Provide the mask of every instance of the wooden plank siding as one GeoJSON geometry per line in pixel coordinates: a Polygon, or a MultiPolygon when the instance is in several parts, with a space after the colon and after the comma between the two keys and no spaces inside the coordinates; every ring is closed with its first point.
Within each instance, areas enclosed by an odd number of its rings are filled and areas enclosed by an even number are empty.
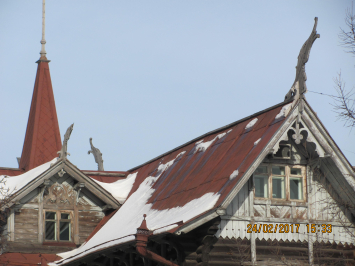
{"type": "Polygon", "coordinates": [[[256,239],[291,241],[307,241],[310,233],[315,241],[341,244],[350,244],[354,243],[355,230],[350,212],[346,211],[341,202],[340,197],[334,190],[331,184],[326,176],[314,174],[311,172],[308,180],[310,180],[310,195],[305,202],[298,201],[281,201],[266,199],[254,199],[253,208],[249,207],[248,202],[250,202],[248,191],[248,183],[246,183],[229,205],[226,210],[226,214],[220,217],[222,218],[216,237],[224,239],[246,239],[250,240],[251,233],[247,232],[249,223],[251,225],[253,221],[257,226],[272,225],[274,229],[281,224],[288,224],[290,228],[289,233],[284,233],[277,231],[272,233],[268,232],[264,233],[262,228],[260,232],[255,234],[256,239]],[[322,224],[332,224],[332,233],[322,233],[322,224]],[[316,224],[316,232],[312,233],[307,231],[307,224],[316,224]],[[290,225],[300,224],[298,232],[291,232],[290,225]]]}
{"type": "Polygon", "coordinates": [[[37,243],[38,241],[38,210],[34,209],[21,209],[21,211],[19,212],[15,212],[15,221],[14,225],[15,229],[14,239],[16,242],[29,243],[37,243]]]}
{"type": "Polygon", "coordinates": [[[62,177],[55,175],[50,178],[50,184],[46,189],[43,187],[33,190],[12,208],[13,218],[9,216],[9,222],[13,221],[13,233],[9,236],[6,252],[47,253],[58,253],[74,249],[78,245],[84,243],[86,239],[92,232],[105,215],[102,209],[104,203],[95,197],[95,195],[83,189],[82,190],[77,201],[78,191],[73,188],[76,181],[67,174],[62,177]],[[70,213],[71,229],[71,241],[66,244],[58,246],[58,241],[45,241],[44,236],[45,224],[44,215],[46,211],[56,212],[59,220],[61,213],[70,213]],[[43,200],[41,194],[44,193],[43,200]]]}
{"type": "Polygon", "coordinates": [[[87,238],[95,228],[100,221],[101,221],[104,216],[103,212],[95,211],[80,211],[78,212],[79,222],[79,242],[80,244],[84,243],[87,238]]]}

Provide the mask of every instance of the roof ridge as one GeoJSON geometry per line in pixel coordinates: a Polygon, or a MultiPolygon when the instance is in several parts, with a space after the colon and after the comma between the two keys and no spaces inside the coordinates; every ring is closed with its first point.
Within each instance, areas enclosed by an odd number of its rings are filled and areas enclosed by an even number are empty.
{"type": "Polygon", "coordinates": [[[145,165],[163,157],[166,155],[171,153],[194,142],[200,139],[219,132],[231,127],[242,122],[266,112],[267,112],[280,106],[285,105],[293,101],[293,99],[290,99],[277,104],[265,109],[246,117],[224,126],[208,132],[183,144],[175,148],[156,157],[142,164],[127,170],[127,172],[130,172],[135,170],[145,165]]]}

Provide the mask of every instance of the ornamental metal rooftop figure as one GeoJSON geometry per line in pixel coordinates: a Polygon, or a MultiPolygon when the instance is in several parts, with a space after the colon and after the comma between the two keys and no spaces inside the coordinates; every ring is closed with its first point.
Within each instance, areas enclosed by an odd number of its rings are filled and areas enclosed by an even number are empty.
{"type": "Polygon", "coordinates": [[[88,154],[92,153],[94,155],[95,161],[98,165],[98,171],[104,171],[103,161],[102,156],[102,154],[99,149],[93,146],[92,141],[92,137],[91,139],[90,137],[89,142],[90,140],[91,150],[88,151],[88,154]]]}
{"type": "Polygon", "coordinates": [[[63,143],[61,151],[58,151],[59,157],[61,159],[66,160],[68,154],[69,155],[71,154],[67,152],[67,144],[70,137],[71,133],[73,129],[74,123],[67,129],[67,130],[64,136],[64,138],[63,143]]]}
{"type": "Polygon", "coordinates": [[[300,95],[301,95],[307,92],[306,82],[307,78],[305,70],[305,65],[308,61],[311,48],[315,40],[320,37],[320,34],[317,34],[316,30],[318,19],[319,18],[315,17],[315,21],[313,29],[309,37],[303,45],[300,51],[298,58],[298,62],[296,68],[296,75],[295,80],[291,88],[285,97],[285,101],[287,101],[291,99],[296,99],[300,97],[300,95]]]}

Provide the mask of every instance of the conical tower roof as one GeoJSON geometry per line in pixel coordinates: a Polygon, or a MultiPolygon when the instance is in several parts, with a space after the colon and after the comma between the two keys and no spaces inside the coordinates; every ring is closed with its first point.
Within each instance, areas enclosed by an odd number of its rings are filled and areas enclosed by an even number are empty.
{"type": "Polygon", "coordinates": [[[38,65],[36,77],[27,127],[22,153],[19,165],[20,169],[27,171],[49,161],[57,156],[57,151],[61,151],[61,141],[58,121],[55,104],[54,96],[52,87],[48,61],[46,57],[42,55],[39,61],[37,61],[38,65]]]}

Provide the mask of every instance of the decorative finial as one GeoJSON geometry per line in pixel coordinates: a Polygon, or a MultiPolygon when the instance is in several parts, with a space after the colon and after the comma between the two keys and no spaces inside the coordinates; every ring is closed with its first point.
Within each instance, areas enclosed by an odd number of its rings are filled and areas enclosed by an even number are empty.
{"type": "Polygon", "coordinates": [[[311,48],[315,40],[320,37],[320,34],[317,34],[316,30],[318,19],[319,18],[315,17],[315,21],[313,29],[309,37],[303,45],[300,51],[298,58],[298,62],[296,68],[296,75],[295,80],[291,88],[285,97],[285,101],[287,101],[293,98],[298,98],[303,94],[307,92],[306,82],[307,78],[305,70],[305,65],[308,61],[311,48]]]}
{"type": "Polygon", "coordinates": [[[45,0],[43,0],[42,9],[42,38],[41,42],[40,42],[42,46],[41,48],[40,55],[41,55],[40,59],[47,60],[46,55],[45,46],[46,42],[45,37],[45,0]]]}
{"type": "Polygon", "coordinates": [[[145,214],[142,216],[144,217],[142,222],[139,228],[137,228],[137,234],[149,235],[150,233],[149,229],[147,228],[146,219],[147,215],[145,214]]]}
{"type": "Polygon", "coordinates": [[[98,165],[98,171],[104,171],[103,161],[102,156],[102,154],[99,149],[93,146],[92,141],[92,137],[91,139],[90,137],[89,142],[90,140],[91,150],[88,151],[88,154],[92,153],[94,155],[95,161],[98,165]]]}
{"type": "Polygon", "coordinates": [[[67,144],[70,137],[71,133],[73,129],[74,123],[67,129],[67,130],[64,136],[64,138],[63,143],[61,151],[58,151],[59,157],[61,159],[66,160],[68,154],[69,155],[71,154],[67,152],[67,144]]]}

